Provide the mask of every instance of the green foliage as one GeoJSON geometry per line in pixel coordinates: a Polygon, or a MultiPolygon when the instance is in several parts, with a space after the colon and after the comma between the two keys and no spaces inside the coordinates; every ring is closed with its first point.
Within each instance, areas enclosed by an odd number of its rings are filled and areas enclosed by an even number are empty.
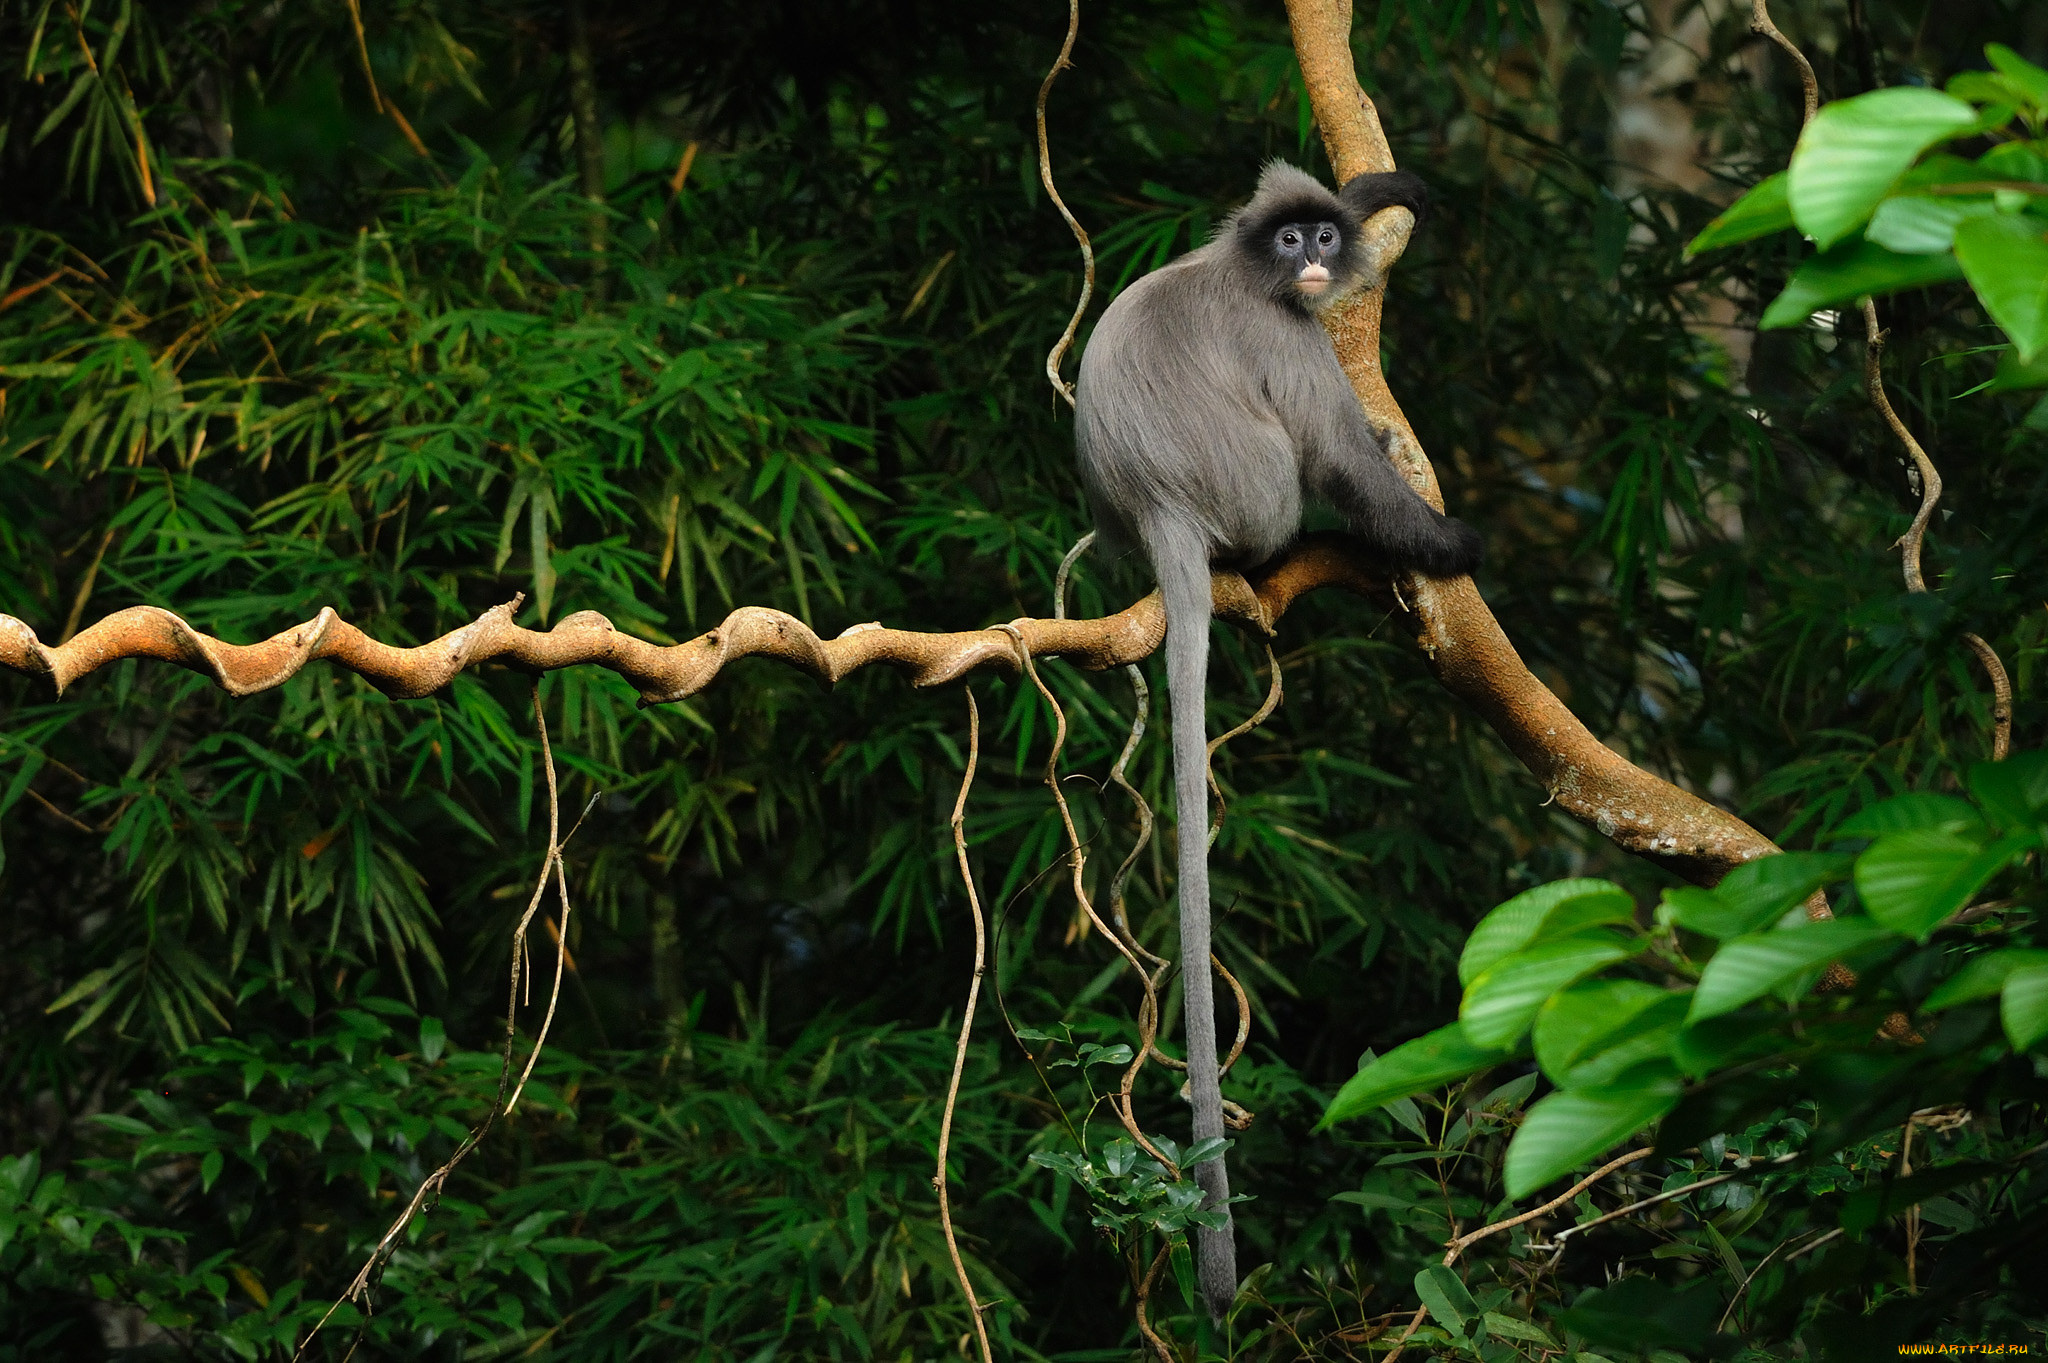
{"type": "Polygon", "coordinates": [[[1803,132],[1788,169],[1787,196],[1793,222],[1824,251],[1866,221],[1885,195],[1927,149],[1956,136],[1978,123],[1977,111],[1962,100],[1926,89],[1898,88],[1875,91],[1823,107],[1803,132]]]}
{"type": "Polygon", "coordinates": [[[1985,50],[1994,72],[1965,72],[1951,79],[1948,92],[1906,87],[1875,90],[1823,106],[1804,130],[1785,173],[1760,182],[1691,241],[1691,253],[1736,244],[1795,226],[1822,251],[1799,266],[1761,318],[1763,328],[1795,326],[1825,307],[1966,277],[1986,312],[2011,340],[2017,367],[2000,371],[2007,386],[2022,386],[2024,369],[2048,346],[2048,114],[2048,71],[1995,42],[1985,50]],[[1956,140],[1997,136],[1996,146],[1972,160],[1930,150],[1956,140]]]}
{"type": "MultiPolygon", "coordinates": [[[[785,1045],[771,1044],[759,1019],[738,1039],[682,1031],[660,1051],[543,1059],[520,1107],[442,1199],[411,1225],[386,1270],[374,1317],[340,1308],[325,1353],[338,1357],[359,1326],[379,1353],[461,1349],[467,1356],[516,1354],[544,1340],[584,1358],[638,1358],[649,1340],[693,1339],[718,1352],[748,1355],[776,1341],[811,1358],[853,1358],[937,1349],[967,1328],[947,1252],[931,1216],[929,1106],[952,1060],[939,1035],[820,1018],[785,1045]]],[[[366,993],[351,1006],[318,1010],[297,1039],[222,1040],[193,1048],[165,1075],[163,1089],[135,1094],[137,1115],[101,1114],[87,1183],[38,1173],[33,1153],[0,1164],[0,1310],[12,1337],[50,1357],[83,1347],[70,1296],[80,1289],[211,1356],[256,1358],[288,1353],[329,1306],[311,1283],[345,1284],[412,1187],[453,1149],[496,1092],[499,1056],[445,1045],[440,1027],[398,1001],[366,993]]],[[[984,1050],[964,1091],[956,1138],[1019,1168],[1028,1129],[1015,1125],[984,1050]]],[[[969,1248],[969,1268],[982,1282],[992,1332],[1010,1348],[1015,1310],[995,1269],[969,1248]]],[[[982,1184],[988,1201],[1030,1204],[1024,1188],[982,1184]]]]}
{"type": "MultiPolygon", "coordinates": [[[[1630,925],[1627,973],[1580,978],[1614,963],[1571,937],[1545,943],[1543,926],[1620,889],[1598,881],[1569,881],[1520,895],[1483,918],[1467,944],[1485,960],[1455,1024],[1365,1065],[1331,1105],[1325,1123],[1362,1114],[1532,1055],[1552,1090],[1500,1125],[1498,1173],[1507,1204],[1529,1197],[1655,1125],[1657,1153],[1686,1170],[1665,1179],[1665,1190],[1682,1187],[1738,1151],[1737,1171],[1754,1166],[1760,1133],[1784,1133],[1769,1149],[1781,1199],[1803,1178],[1807,1217],[1830,1220],[1829,1190],[1843,1190],[1834,1232],[1860,1251],[1873,1231],[1937,1194],[1995,1179],[2020,1194],[2002,1215],[1997,1194],[1979,1212],[1936,1221],[1949,1230],[1976,1232],[1952,1257],[1974,1263],[2003,1237],[2022,1235],[2045,1190],[2030,1158],[2039,1152],[2040,1045],[2048,1038],[2048,953],[2030,945],[2048,803],[2048,753],[2033,752],[1971,769],[1973,804],[1953,797],[1904,794],[1845,820],[1841,835],[1867,843],[1855,855],[1782,853],[1738,868],[1712,890],[1668,889],[1650,925],[1630,925]],[[2014,1128],[1912,1155],[1913,1178],[1843,1179],[1821,1173],[1902,1122],[1911,1126],[1968,1093],[2014,1128]],[[1497,975],[1542,985],[1537,1005],[1486,1031],[1487,1052],[1461,1042],[1501,1016],[1479,985],[1497,975]],[[1814,889],[1850,880],[1831,920],[1809,922],[1802,902],[1814,889]],[[2011,893],[1965,913],[1995,876],[2011,893]],[[1815,988],[1826,966],[1853,963],[1857,973],[1815,988]]],[[[1602,1347],[1735,1350],[1734,1338],[1715,1339],[1714,1307],[1724,1328],[1754,1283],[1732,1242],[1761,1215],[1764,1187],[1742,1194],[1758,1215],[1701,1220],[1692,1243],[1728,1262],[1730,1276],[1720,1293],[1698,1283],[1675,1291],[1647,1276],[1585,1294],[1555,1317],[1555,1325],[1602,1347]]],[[[1419,1298],[1459,1343],[1473,1310],[1443,1289],[1441,1264],[1416,1280],[1419,1298]]],[[[1433,1157],[1443,1159],[1495,1099],[1447,1124],[1461,1103],[1454,1089],[1433,1157]]],[[[1773,1297],[1752,1295],[1749,1310],[1783,1330],[1795,1297],[1773,1297]]],[[[1798,1294],[1810,1279],[1779,1275],[1776,1291],[1798,1294]]],[[[1907,1297],[1895,1302],[1894,1317],[1927,1318],[1907,1297]]],[[[1654,1251],[1690,1258],[1685,1237],[1654,1251]]]]}

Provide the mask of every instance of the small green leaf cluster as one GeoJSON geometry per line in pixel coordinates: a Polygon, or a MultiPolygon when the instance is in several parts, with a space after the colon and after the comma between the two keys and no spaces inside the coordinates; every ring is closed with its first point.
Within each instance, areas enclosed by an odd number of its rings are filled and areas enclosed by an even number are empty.
{"type": "Polygon", "coordinates": [[[1769,1088],[1745,1090],[1741,1077],[1775,1073],[1777,1089],[1834,1056],[1883,1048],[1901,1093],[1868,1095],[1867,1110],[1826,1134],[1842,1140],[1910,1096],[1916,1074],[1905,1033],[1915,1030],[1949,1061],[1938,1097],[2048,1040],[2048,951],[2017,942],[2002,926],[1987,932],[1958,920],[1988,884],[2048,847],[2048,754],[2032,753],[1971,769],[1970,797],[1909,793],[1872,806],[1837,827],[1836,839],[1867,842],[1859,852],[1785,852],[1738,866],[1711,889],[1669,888],[1648,924],[1639,922],[1632,897],[1606,880],[1570,880],[1537,887],[1492,910],[1467,939],[1458,970],[1464,989],[1458,1020],[1365,1065],[1340,1091],[1323,1117],[1325,1126],[1501,1065],[1531,1057],[1554,1090],[1531,1106],[1506,1150],[1506,1195],[1523,1198],[1662,1119],[1659,1146],[1669,1152],[1727,1133],[1769,1088]],[[1848,880],[1832,917],[1815,920],[1807,907],[1817,891],[1848,880]],[[1982,1034],[1995,1006],[1999,1033],[1982,1034]],[[1948,1054],[1958,1044],[1970,1047],[1967,1062],[1948,1054]]]}
{"type": "MultiPolygon", "coordinates": [[[[1086,1147],[1090,1120],[1104,1100],[1088,1071],[1097,1066],[1127,1067],[1135,1056],[1131,1045],[1081,1042],[1070,1056],[1043,1061],[1043,1074],[1062,1069],[1077,1070],[1081,1119],[1068,1121],[1077,1138],[1076,1145],[1032,1152],[1030,1163],[1066,1176],[1089,1199],[1092,1225],[1113,1235],[1120,1244],[1134,1243],[1148,1231],[1181,1238],[1195,1224],[1220,1230],[1228,1221],[1221,1211],[1200,1209],[1204,1194],[1191,1175],[1192,1165],[1221,1156],[1233,1143],[1223,1138],[1199,1142],[1184,1151],[1168,1136],[1147,1134],[1153,1151],[1173,1165],[1172,1170],[1126,1134],[1107,1140],[1093,1156],[1086,1147]]],[[[1013,1033],[1020,1043],[1056,1046],[1073,1044],[1073,1028],[1064,1026],[1057,1033],[1023,1026],[1013,1033]]]]}
{"type": "Polygon", "coordinates": [[[1802,134],[1787,169],[1757,184],[1694,239],[1688,251],[1696,253],[1795,228],[1821,249],[1799,265],[1760,320],[1764,329],[1797,326],[1818,310],[1959,278],[1967,280],[1983,309],[2011,340],[1992,386],[2010,388],[2048,386],[2048,72],[1996,42],[1985,49],[1992,70],[1960,73],[1941,91],[1917,87],[1885,88],[1822,106],[1802,134]],[[1995,145],[1973,159],[1937,148],[1987,136],[1995,145]]]}
{"type": "MultiPolygon", "coordinates": [[[[1532,1344],[1551,1351],[1562,1351],[1558,1340],[1551,1332],[1527,1320],[1496,1308],[1513,1309],[1512,1292],[1504,1287],[1489,1287],[1475,1295],[1451,1268],[1435,1262],[1418,1271],[1412,1284],[1419,1300],[1428,1307],[1433,1326],[1429,1332],[1433,1342],[1438,1339],[1462,1357],[1517,1357],[1514,1353],[1502,1355],[1498,1346],[1488,1349],[1490,1340],[1532,1344]]],[[[1578,1353],[1580,1359],[1592,1356],[1578,1353]]]]}
{"type": "MultiPolygon", "coordinates": [[[[1224,1211],[1201,1209],[1204,1192],[1190,1176],[1173,1177],[1169,1169],[1126,1136],[1109,1140],[1094,1157],[1075,1150],[1034,1151],[1030,1162],[1068,1177],[1087,1195],[1093,1208],[1089,1223],[1122,1239],[1153,1231],[1169,1236],[1183,1236],[1192,1225],[1222,1230],[1228,1222],[1224,1211]]],[[[1225,1153],[1232,1142],[1221,1138],[1197,1143],[1183,1151],[1167,1137],[1150,1136],[1157,1150],[1182,1170],[1225,1153]]]]}

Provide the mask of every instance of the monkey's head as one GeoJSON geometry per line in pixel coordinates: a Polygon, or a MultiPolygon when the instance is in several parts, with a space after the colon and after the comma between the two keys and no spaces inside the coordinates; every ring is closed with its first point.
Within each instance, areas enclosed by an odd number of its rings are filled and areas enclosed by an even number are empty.
{"type": "Polygon", "coordinates": [[[1353,291],[1361,281],[1358,216],[1321,184],[1300,170],[1276,162],[1266,167],[1254,198],[1236,215],[1231,234],[1240,257],[1276,301],[1315,313],[1353,291]]]}
{"type": "Polygon", "coordinates": [[[1425,204],[1421,183],[1411,176],[1394,174],[1359,176],[1337,195],[1305,172],[1277,161],[1266,166],[1253,199],[1234,215],[1228,229],[1241,262],[1278,302],[1315,314],[1372,281],[1363,241],[1363,220],[1384,207],[1400,203],[1420,217],[1425,204]]]}

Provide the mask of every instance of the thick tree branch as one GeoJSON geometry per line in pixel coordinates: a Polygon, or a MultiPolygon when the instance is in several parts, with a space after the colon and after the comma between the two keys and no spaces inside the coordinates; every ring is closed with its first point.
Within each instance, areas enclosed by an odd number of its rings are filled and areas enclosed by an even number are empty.
{"type": "MultiPolygon", "coordinates": [[[[1639,768],[1603,745],[1526,667],[1469,577],[1443,580],[1415,577],[1404,592],[1420,620],[1420,641],[1440,682],[1480,713],[1567,812],[1633,852],[1659,860],[1687,878],[1711,884],[1733,865],[1777,850],[1774,844],[1736,817],[1639,768]]],[[[1373,102],[1358,87],[1350,47],[1350,0],[1286,0],[1304,80],[1331,164],[1341,181],[1361,173],[1396,168],[1373,102]]],[[[1334,311],[1327,321],[1341,361],[1365,410],[1384,432],[1398,467],[1434,506],[1443,504],[1432,467],[1386,382],[1379,356],[1384,282],[1334,311]]],[[[1375,216],[1367,227],[1367,245],[1382,275],[1405,247],[1413,222],[1406,209],[1389,209],[1375,216]]]]}

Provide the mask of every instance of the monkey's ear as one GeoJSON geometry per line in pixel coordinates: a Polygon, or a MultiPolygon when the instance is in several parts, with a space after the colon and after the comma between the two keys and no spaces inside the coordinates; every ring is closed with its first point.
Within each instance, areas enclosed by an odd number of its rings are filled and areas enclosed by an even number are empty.
{"type": "Polygon", "coordinates": [[[1382,209],[1397,205],[1409,208],[1419,224],[1427,217],[1429,202],[1428,189],[1417,176],[1406,172],[1364,173],[1347,182],[1339,192],[1340,201],[1363,222],[1382,209]]]}

